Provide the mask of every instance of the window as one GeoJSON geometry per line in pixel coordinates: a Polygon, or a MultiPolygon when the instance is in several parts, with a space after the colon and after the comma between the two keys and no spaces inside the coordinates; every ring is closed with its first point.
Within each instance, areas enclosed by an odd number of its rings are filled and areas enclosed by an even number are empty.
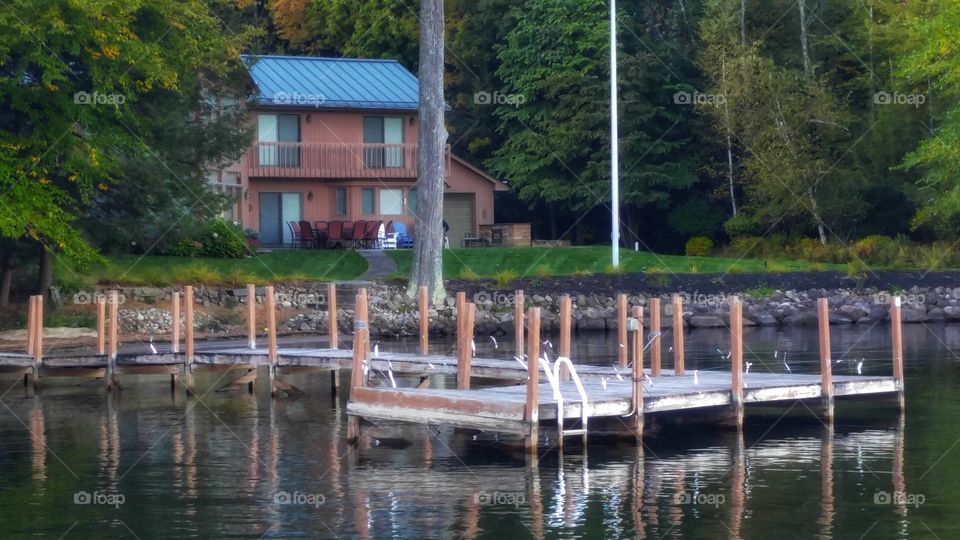
{"type": "Polygon", "coordinates": [[[363,188],[361,191],[361,205],[362,214],[367,215],[372,215],[375,213],[374,194],[374,188],[363,188]]]}
{"type": "Polygon", "coordinates": [[[300,159],[299,150],[300,132],[299,115],[293,114],[258,114],[259,166],[299,167],[300,159]]]}
{"type": "Polygon", "coordinates": [[[415,215],[417,210],[418,196],[417,188],[413,188],[408,191],[407,198],[407,211],[408,215],[415,215]]]}
{"type": "Polygon", "coordinates": [[[368,116],[363,118],[364,163],[369,168],[402,168],[404,160],[403,147],[403,119],[399,117],[368,116]]]}
{"type": "Polygon", "coordinates": [[[403,211],[403,189],[380,189],[379,198],[379,205],[380,215],[402,215],[403,211]]]}
{"type": "Polygon", "coordinates": [[[346,188],[336,188],[335,193],[335,214],[338,216],[347,216],[347,192],[346,188]]]}

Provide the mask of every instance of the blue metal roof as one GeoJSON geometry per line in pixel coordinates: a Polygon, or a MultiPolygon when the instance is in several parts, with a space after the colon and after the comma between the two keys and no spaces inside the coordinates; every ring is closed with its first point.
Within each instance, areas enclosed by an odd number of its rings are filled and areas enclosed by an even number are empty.
{"type": "Polygon", "coordinates": [[[394,60],[255,55],[248,55],[243,58],[250,66],[249,70],[258,92],[257,100],[261,105],[296,107],[382,109],[416,110],[418,106],[418,79],[398,62],[394,60]]]}

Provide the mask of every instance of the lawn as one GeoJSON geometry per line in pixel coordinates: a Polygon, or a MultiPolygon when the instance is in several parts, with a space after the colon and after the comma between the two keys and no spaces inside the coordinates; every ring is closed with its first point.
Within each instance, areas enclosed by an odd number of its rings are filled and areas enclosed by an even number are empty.
{"type": "Polygon", "coordinates": [[[72,269],[63,264],[57,264],[56,273],[57,280],[69,288],[79,288],[96,284],[114,284],[156,286],[163,286],[175,284],[199,284],[241,286],[247,283],[264,284],[288,282],[341,280],[356,279],[366,271],[367,263],[359,254],[350,250],[279,250],[273,252],[260,254],[256,257],[239,259],[195,258],[160,256],[115,255],[106,257],[107,261],[82,270],[72,269]]]}
{"type": "MultiPolygon", "coordinates": [[[[448,279],[465,278],[469,279],[494,277],[499,273],[512,273],[512,277],[611,273],[610,260],[610,248],[606,246],[585,246],[581,247],[562,247],[482,248],[445,250],[443,261],[443,276],[448,279]]],[[[642,251],[620,250],[620,273],[714,273],[783,272],[840,269],[843,265],[830,265],[790,260],[739,259],[733,258],[662,255],[642,251]]],[[[403,276],[409,275],[412,258],[412,250],[388,251],[398,267],[397,274],[403,276]]]]}

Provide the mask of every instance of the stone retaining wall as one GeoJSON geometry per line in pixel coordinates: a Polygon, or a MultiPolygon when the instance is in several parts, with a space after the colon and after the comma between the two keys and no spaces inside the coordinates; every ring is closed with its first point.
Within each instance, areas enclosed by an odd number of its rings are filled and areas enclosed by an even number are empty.
{"type": "MultiPolygon", "coordinates": [[[[741,294],[744,304],[744,324],[750,326],[816,325],[816,300],[823,296],[830,300],[831,324],[868,324],[887,319],[891,290],[812,289],[808,290],[772,290],[741,294]]],[[[285,316],[280,323],[280,332],[325,333],[327,322],[326,283],[276,287],[277,304],[285,316]]],[[[369,289],[371,328],[380,337],[417,335],[418,331],[417,303],[406,298],[402,286],[372,285],[369,289]]],[[[169,304],[173,288],[121,288],[121,300],[126,303],[148,304],[141,308],[120,306],[121,327],[125,333],[165,334],[171,331],[169,304]]],[[[195,287],[196,303],[207,313],[197,313],[198,329],[208,333],[238,333],[244,328],[246,289],[195,287]]],[[[902,316],[905,323],[960,321],[960,288],[914,288],[899,292],[903,305],[902,316]]],[[[504,335],[513,332],[513,292],[501,290],[468,290],[467,298],[477,304],[476,332],[481,335],[504,335]]],[[[574,331],[610,331],[616,328],[615,297],[610,294],[572,294],[574,331]]],[[[680,291],[684,301],[684,322],[691,328],[725,327],[728,320],[728,294],[693,294],[680,291]]],[[[539,295],[527,290],[526,306],[542,307],[542,327],[547,333],[558,328],[559,295],[539,295]]],[[[442,306],[429,308],[431,332],[437,335],[449,335],[455,332],[454,296],[448,296],[442,306]]],[[[352,324],[354,287],[347,285],[339,287],[338,312],[340,328],[349,329],[352,324]]],[[[671,294],[662,294],[662,326],[669,327],[672,323],[671,294]]],[[[648,297],[643,294],[630,294],[630,305],[646,305],[648,297]]],[[[258,288],[257,302],[262,303],[263,288],[258,288]]]]}

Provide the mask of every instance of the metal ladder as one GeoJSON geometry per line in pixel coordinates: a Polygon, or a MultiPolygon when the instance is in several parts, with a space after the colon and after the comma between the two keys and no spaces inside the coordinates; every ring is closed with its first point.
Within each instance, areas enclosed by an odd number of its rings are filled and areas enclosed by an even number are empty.
{"type": "Polygon", "coordinates": [[[576,435],[581,435],[584,449],[587,445],[588,425],[588,397],[573,363],[569,358],[561,356],[553,363],[552,370],[548,360],[540,357],[539,362],[547,376],[553,390],[553,396],[557,403],[558,445],[562,450],[564,437],[576,435]],[[575,384],[580,395],[581,409],[581,427],[577,429],[564,429],[564,401],[560,386],[560,364],[567,364],[571,378],[575,384]]]}

